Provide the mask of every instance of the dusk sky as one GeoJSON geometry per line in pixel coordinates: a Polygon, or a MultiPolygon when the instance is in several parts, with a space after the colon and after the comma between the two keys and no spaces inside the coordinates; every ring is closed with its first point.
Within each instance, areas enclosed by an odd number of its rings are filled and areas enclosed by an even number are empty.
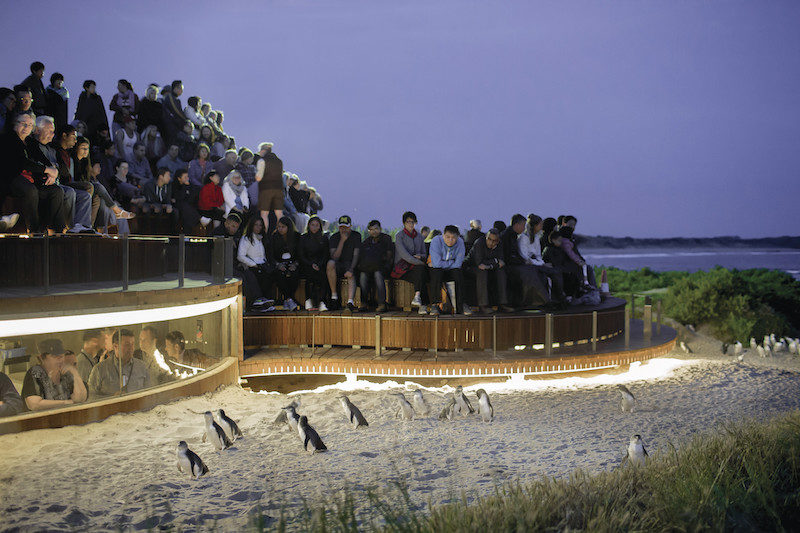
{"type": "Polygon", "coordinates": [[[800,234],[800,1],[675,2],[374,2],[96,2],[13,2],[3,8],[2,86],[20,83],[34,59],[46,63],[45,82],[55,70],[64,74],[71,94],[70,120],[84,79],[94,78],[107,106],[116,90],[116,79],[127,78],[141,97],[148,83],[182,79],[186,89],[181,101],[194,94],[225,112],[225,128],[242,147],[271,139],[285,166],[318,188],[324,199],[327,220],[347,212],[359,224],[378,217],[386,227],[397,227],[404,209],[416,210],[421,223],[437,228],[452,222],[464,228],[470,218],[482,218],[485,227],[516,212],[555,216],[564,213],[577,215],[579,233],[644,237],[738,235],[749,237],[800,234]]]}

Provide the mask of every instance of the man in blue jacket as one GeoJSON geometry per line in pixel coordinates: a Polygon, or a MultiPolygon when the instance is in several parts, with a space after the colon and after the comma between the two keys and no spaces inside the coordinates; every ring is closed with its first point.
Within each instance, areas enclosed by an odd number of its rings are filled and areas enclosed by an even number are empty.
{"type": "Polygon", "coordinates": [[[464,303],[462,295],[463,283],[463,278],[461,270],[465,255],[465,244],[461,238],[457,226],[449,225],[444,228],[443,234],[437,236],[432,240],[429,253],[431,265],[430,275],[431,281],[431,314],[436,315],[440,313],[438,305],[441,301],[441,284],[444,280],[449,286],[452,282],[455,286],[452,291],[448,286],[448,293],[455,297],[454,306],[456,313],[463,310],[464,315],[471,315],[472,313],[469,307],[464,303]]]}

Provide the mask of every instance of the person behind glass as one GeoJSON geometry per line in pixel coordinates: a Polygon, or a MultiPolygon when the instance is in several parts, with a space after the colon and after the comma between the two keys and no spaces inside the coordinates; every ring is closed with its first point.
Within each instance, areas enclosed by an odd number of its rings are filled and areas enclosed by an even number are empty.
{"type": "Polygon", "coordinates": [[[173,190],[174,205],[179,214],[183,233],[189,234],[198,223],[201,216],[197,208],[199,197],[200,188],[190,182],[187,170],[181,169],[175,173],[175,183],[173,190]]]}
{"type": "Polygon", "coordinates": [[[90,374],[92,370],[100,361],[100,356],[104,340],[101,330],[88,330],[83,333],[83,343],[81,351],[77,356],[77,360],[76,367],[81,378],[88,390],[88,383],[90,374]]]}
{"type": "Polygon", "coordinates": [[[114,332],[112,337],[113,353],[98,364],[92,369],[89,379],[89,393],[91,397],[98,397],[115,395],[141,390],[151,386],[149,373],[143,361],[133,357],[135,348],[135,335],[131,330],[123,329],[114,332]]]}
{"type": "Polygon", "coordinates": [[[339,216],[338,223],[339,231],[331,236],[329,240],[330,258],[326,267],[327,277],[331,295],[330,306],[331,310],[341,309],[337,288],[339,279],[344,278],[348,281],[348,292],[347,309],[351,312],[357,311],[354,301],[357,281],[356,274],[356,267],[358,263],[361,243],[361,236],[351,230],[352,222],[348,215],[339,216]]]}
{"type": "Polygon", "coordinates": [[[448,293],[453,301],[453,306],[456,313],[462,312],[466,315],[472,315],[472,310],[463,302],[463,277],[461,269],[465,256],[465,246],[457,227],[453,225],[446,225],[443,234],[437,236],[432,239],[430,249],[431,307],[431,314],[438,315],[441,298],[441,285],[443,281],[448,288],[448,293]]]}
{"type": "Polygon", "coordinates": [[[78,103],[75,112],[74,119],[82,121],[87,127],[87,137],[95,141],[97,140],[97,136],[100,129],[108,131],[108,120],[104,105],[102,98],[96,91],[96,82],[93,80],[86,80],[83,84],[83,91],[79,97],[78,103]]]}
{"type": "Polygon", "coordinates": [[[565,303],[565,296],[563,288],[563,278],[559,269],[548,263],[543,258],[543,250],[544,246],[543,235],[543,219],[535,214],[530,214],[527,221],[525,231],[518,236],[518,244],[520,255],[526,264],[534,267],[539,274],[541,282],[546,286],[549,278],[551,287],[550,292],[552,301],[561,304],[565,303]]]}
{"type": "Polygon", "coordinates": [[[179,98],[183,92],[183,85],[181,80],[174,80],[171,84],[171,90],[165,97],[162,106],[162,121],[164,136],[169,143],[174,142],[178,131],[182,129],[184,123],[187,119],[179,98]]]}
{"type": "Polygon", "coordinates": [[[330,246],[328,236],[323,232],[322,221],[318,216],[312,216],[308,222],[306,231],[300,237],[298,241],[298,257],[300,265],[301,276],[306,280],[306,294],[305,309],[310,312],[318,308],[322,313],[328,310],[325,300],[327,293],[328,285],[326,268],[330,257],[330,246]]]}
{"type": "Polygon", "coordinates": [[[489,282],[493,282],[493,293],[500,310],[504,312],[513,312],[514,308],[508,307],[506,265],[504,259],[500,233],[497,229],[491,228],[483,237],[476,240],[466,257],[464,263],[464,267],[475,279],[477,301],[480,313],[487,314],[492,311],[489,305],[489,282]]]}
{"type": "Polygon", "coordinates": [[[481,221],[477,219],[472,219],[474,220],[470,220],[470,228],[467,233],[465,239],[465,246],[467,254],[471,248],[476,241],[480,239],[484,238],[485,234],[481,231],[482,227],[481,221]]]}
{"type": "Polygon", "coordinates": [[[187,349],[185,337],[181,331],[176,330],[167,333],[165,337],[165,345],[168,359],[167,364],[173,368],[173,372],[182,373],[195,373],[199,370],[203,370],[206,366],[207,356],[201,351],[197,349],[187,349]]]}
{"type": "Polygon", "coordinates": [[[214,229],[219,227],[220,223],[225,220],[225,214],[222,208],[224,205],[224,199],[221,188],[219,184],[220,178],[216,171],[212,170],[205,175],[203,186],[199,194],[198,210],[201,216],[201,223],[205,226],[213,220],[214,229]]]}
{"type": "Polygon", "coordinates": [[[299,284],[299,265],[297,253],[297,234],[292,218],[283,215],[277,222],[275,231],[271,234],[270,243],[271,254],[276,268],[273,279],[279,290],[279,299],[283,300],[283,310],[294,311],[299,307],[294,299],[295,293],[299,284]]]}
{"type": "Polygon", "coordinates": [[[519,213],[512,216],[511,223],[501,234],[501,240],[504,256],[504,260],[508,269],[507,274],[511,282],[516,285],[516,290],[521,290],[521,301],[523,306],[539,304],[549,305],[550,300],[547,290],[541,280],[539,274],[533,266],[526,264],[519,251],[518,239],[525,229],[527,219],[519,213]]]}
{"type": "MultiPolygon", "coordinates": [[[[129,119],[135,120],[139,106],[139,98],[134,92],[131,83],[124,79],[120,79],[117,86],[118,92],[113,96],[108,108],[114,112],[112,119],[112,135],[116,138],[117,131],[123,128],[126,123],[129,119]]],[[[118,152],[121,156],[123,152],[118,152]]]]}
{"type": "Polygon", "coordinates": [[[22,81],[20,85],[27,87],[31,92],[33,99],[32,107],[33,111],[36,115],[45,115],[46,101],[45,87],[42,81],[44,75],[45,67],[43,63],[36,61],[30,65],[31,74],[22,81]]]}
{"type": "Polygon", "coordinates": [[[115,183],[116,198],[126,207],[131,205],[140,206],[144,203],[145,199],[142,195],[139,188],[135,184],[130,182],[128,175],[129,165],[127,161],[120,159],[115,164],[115,173],[113,178],[115,183]]]}
{"type": "Polygon", "coordinates": [[[263,222],[260,217],[252,216],[245,231],[238,244],[237,257],[241,271],[251,274],[257,284],[258,290],[250,294],[247,302],[250,306],[261,304],[257,300],[264,298],[264,295],[271,293],[274,268],[271,257],[268,253],[269,241],[266,237],[266,233],[263,222]]]}
{"type": "Polygon", "coordinates": [[[390,275],[395,279],[407,281],[413,284],[415,293],[410,306],[419,308],[419,314],[428,314],[422,299],[422,292],[427,280],[427,254],[423,236],[415,228],[418,219],[413,212],[408,211],[403,214],[403,230],[397,233],[395,240],[394,269],[390,275]]]}
{"type": "Polygon", "coordinates": [[[376,295],[376,312],[381,313],[385,312],[387,307],[386,300],[386,291],[385,280],[392,270],[394,263],[394,244],[390,236],[382,232],[381,223],[377,220],[371,220],[367,226],[368,234],[361,244],[358,262],[359,278],[361,290],[361,310],[366,311],[372,284],[374,284],[376,295]]]}
{"type": "Polygon", "coordinates": [[[163,355],[158,348],[160,341],[158,330],[153,326],[148,325],[142,328],[139,335],[139,344],[143,362],[149,373],[151,386],[167,382],[173,379],[171,373],[163,355]]]}
{"type": "Polygon", "coordinates": [[[283,163],[272,150],[272,143],[260,143],[259,150],[261,157],[256,165],[256,173],[255,178],[258,183],[258,208],[265,225],[269,230],[269,212],[274,211],[276,220],[282,218],[284,206],[284,190],[283,163]]]}
{"type": "Polygon", "coordinates": [[[64,85],[64,76],[58,72],[51,74],[50,83],[46,89],[45,115],[53,117],[57,131],[61,131],[68,123],[67,117],[68,113],[67,109],[69,97],[69,91],[64,85]]]}
{"type": "Polygon", "coordinates": [[[65,351],[60,339],[45,339],[38,344],[40,354],[39,359],[40,363],[31,367],[27,372],[23,381],[22,396],[28,409],[34,411],[70,405],[85,401],[87,397],[87,390],[76,367],[68,364],[64,361],[65,351]]]}
{"type": "Polygon", "coordinates": [[[24,404],[22,398],[10,378],[4,373],[0,371],[0,418],[5,417],[14,416],[24,411],[24,404]]]}

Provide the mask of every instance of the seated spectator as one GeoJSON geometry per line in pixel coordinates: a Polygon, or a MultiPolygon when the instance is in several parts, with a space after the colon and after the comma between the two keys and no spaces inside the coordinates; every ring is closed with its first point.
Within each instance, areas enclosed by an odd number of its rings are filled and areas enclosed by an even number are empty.
{"type": "Polygon", "coordinates": [[[135,346],[135,337],[133,331],[126,329],[122,329],[114,332],[112,339],[113,345],[113,353],[98,364],[92,369],[89,379],[89,393],[92,398],[115,395],[138,391],[151,386],[149,373],[144,363],[140,360],[133,357],[135,346]]]}
{"type": "Polygon", "coordinates": [[[136,121],[131,117],[127,117],[123,127],[118,129],[114,135],[114,139],[116,146],[116,152],[120,158],[127,160],[133,160],[135,145],[140,142],[140,137],[136,130],[136,121]]]}
{"type": "Polygon", "coordinates": [[[441,230],[435,229],[431,230],[433,231],[429,231],[427,236],[424,241],[426,249],[426,254],[429,254],[430,250],[431,243],[434,238],[442,234],[441,230]]]}
{"type": "Polygon", "coordinates": [[[167,364],[164,355],[158,350],[159,342],[159,335],[157,329],[152,326],[144,326],[140,332],[139,339],[139,343],[142,359],[149,374],[150,384],[152,386],[158,385],[172,380],[171,369],[167,364]]]}
{"type": "Polygon", "coordinates": [[[466,315],[471,315],[472,311],[463,299],[463,276],[461,270],[465,255],[465,247],[457,227],[453,225],[447,225],[444,230],[443,234],[435,237],[431,242],[430,250],[431,304],[431,314],[438,315],[439,311],[438,305],[441,301],[441,283],[445,282],[448,294],[453,301],[453,306],[456,314],[462,312],[466,315]]]}
{"type": "Polygon", "coordinates": [[[58,134],[52,145],[55,151],[59,170],[59,184],[62,188],[67,187],[72,191],[65,191],[65,199],[68,194],[74,195],[74,207],[72,213],[72,218],[67,220],[72,232],[92,232],[94,222],[93,215],[95,216],[99,207],[99,198],[94,201],[94,185],[88,181],[79,181],[74,179],[74,173],[75,169],[72,154],[77,141],[77,133],[74,127],[67,124],[58,134]]]}
{"type": "Polygon", "coordinates": [[[550,264],[559,271],[563,280],[563,289],[567,297],[571,299],[578,296],[582,282],[582,273],[579,266],[567,256],[562,247],[563,238],[560,230],[555,229],[549,234],[548,241],[549,241],[543,253],[543,260],[550,264]]]}
{"type": "Polygon", "coordinates": [[[21,85],[29,89],[33,98],[32,109],[35,115],[44,115],[46,108],[46,99],[45,88],[42,81],[44,75],[45,67],[41,62],[37,61],[30,65],[31,74],[22,81],[21,85]]]}
{"type": "Polygon", "coordinates": [[[551,287],[550,293],[552,301],[563,304],[565,297],[563,286],[563,278],[560,271],[544,261],[542,254],[543,250],[542,242],[543,226],[543,220],[535,214],[530,214],[526,226],[526,230],[518,236],[518,245],[521,256],[526,265],[533,266],[539,274],[542,283],[546,286],[549,278],[551,287]]]}
{"type": "Polygon", "coordinates": [[[407,281],[413,284],[415,292],[411,305],[419,308],[419,314],[426,314],[427,311],[422,299],[422,292],[427,280],[427,254],[422,236],[415,228],[417,217],[413,212],[408,211],[403,214],[403,230],[397,233],[395,241],[394,267],[391,274],[392,278],[407,281]]]}
{"type": "Polygon", "coordinates": [[[13,119],[13,132],[0,135],[0,161],[4,161],[0,168],[0,198],[10,195],[21,199],[23,216],[29,232],[40,232],[49,229],[56,232],[62,231],[65,224],[65,216],[64,193],[56,183],[58,171],[55,166],[43,164],[29,156],[26,141],[34,128],[34,120],[29,114],[20,114],[13,119]]]}
{"type": "Polygon", "coordinates": [[[299,266],[297,252],[297,233],[292,220],[288,216],[283,216],[278,221],[270,241],[271,255],[276,268],[273,279],[278,288],[279,298],[283,300],[283,310],[293,311],[299,308],[294,298],[299,282],[299,266]]]}
{"type": "Polygon", "coordinates": [[[0,87],[0,132],[6,132],[6,124],[11,122],[14,109],[16,106],[16,96],[12,90],[6,87],[0,87]]]}
{"type": "Polygon", "coordinates": [[[498,230],[501,234],[502,237],[503,232],[507,229],[507,225],[502,220],[498,220],[493,223],[493,227],[498,230]]]}
{"type": "Polygon", "coordinates": [[[45,114],[54,118],[56,131],[61,131],[68,124],[67,113],[67,109],[69,97],[69,91],[64,85],[64,78],[62,74],[56,72],[51,75],[50,80],[50,84],[46,89],[45,96],[46,100],[45,107],[45,114]]]}
{"type": "Polygon", "coordinates": [[[548,293],[541,280],[539,274],[532,265],[527,265],[519,252],[518,237],[525,230],[526,218],[520,214],[514,214],[511,220],[511,224],[501,233],[501,240],[509,281],[516,286],[515,290],[520,290],[522,307],[538,304],[548,304],[550,300],[548,293]]]}
{"type": "Polygon", "coordinates": [[[95,174],[95,178],[104,185],[107,191],[113,195],[115,188],[114,176],[116,163],[118,159],[116,155],[116,148],[113,142],[107,140],[99,142],[101,144],[93,146],[91,155],[93,164],[100,164],[99,172],[95,174]]]}
{"type": "Polygon", "coordinates": [[[368,235],[361,244],[358,263],[361,291],[361,310],[367,310],[367,303],[371,294],[370,287],[374,283],[376,294],[376,311],[380,313],[385,312],[387,306],[385,281],[394,267],[394,244],[390,236],[382,232],[381,223],[377,220],[371,220],[367,227],[368,235]]]}
{"type": "Polygon", "coordinates": [[[69,125],[73,127],[77,136],[81,136],[85,137],[87,130],[86,124],[79,120],[73,120],[69,125]]]}
{"type": "Polygon", "coordinates": [[[272,145],[268,143],[261,143],[259,150],[261,157],[256,166],[256,174],[255,178],[259,185],[258,208],[265,225],[269,229],[269,213],[274,210],[277,221],[283,216],[284,196],[283,163],[272,150],[272,145]]]}
{"type": "Polygon", "coordinates": [[[551,217],[543,219],[542,226],[542,236],[540,239],[542,246],[543,251],[550,243],[549,237],[551,232],[557,228],[557,220],[551,217]]]}
{"type": "Polygon", "coordinates": [[[198,187],[203,187],[203,177],[212,169],[212,165],[209,160],[210,149],[205,143],[198,144],[197,157],[190,162],[188,168],[188,174],[190,182],[198,187]]]}
{"type": "Polygon", "coordinates": [[[561,222],[559,224],[560,228],[562,226],[568,226],[572,228],[574,232],[575,227],[576,229],[577,222],[577,218],[571,215],[563,215],[562,218],[561,222]]]}
{"type": "Polygon", "coordinates": [[[177,144],[170,145],[166,154],[156,162],[156,168],[163,167],[167,168],[173,176],[180,168],[187,168],[187,164],[179,158],[180,147],[177,144]]]}
{"type": "Polygon", "coordinates": [[[224,158],[225,154],[227,150],[231,149],[231,141],[229,137],[217,133],[215,137],[215,141],[211,148],[211,156],[213,161],[216,161],[220,159],[224,158]]]}
{"type": "Polygon", "coordinates": [[[579,270],[579,277],[583,285],[588,285],[596,289],[596,282],[593,268],[587,264],[585,260],[579,252],[574,236],[574,227],[566,223],[558,230],[562,238],[561,247],[567,257],[575,266],[567,269],[569,271],[579,270]]]}
{"type": "Polygon", "coordinates": [[[145,156],[149,162],[156,161],[165,155],[167,150],[164,140],[160,132],[156,127],[151,125],[144,129],[140,137],[140,141],[145,145],[145,156]]]}
{"type": "Polygon", "coordinates": [[[178,217],[172,206],[173,199],[172,195],[171,176],[170,171],[165,167],[160,167],[157,171],[156,179],[145,184],[142,188],[142,192],[145,198],[145,202],[142,206],[143,213],[164,213],[174,215],[173,222],[177,223],[178,217]]]}
{"type": "Polygon", "coordinates": [[[184,109],[184,114],[189,121],[199,130],[206,122],[205,118],[201,110],[202,101],[200,97],[196,96],[190,96],[187,101],[187,105],[184,109]]]}
{"type": "Polygon", "coordinates": [[[470,220],[470,228],[467,233],[465,240],[465,247],[468,253],[475,241],[481,239],[486,235],[481,231],[482,227],[481,221],[477,219],[472,219],[474,220],[470,220]]]}
{"type": "Polygon", "coordinates": [[[4,373],[0,371],[0,418],[12,416],[19,414],[24,410],[23,402],[21,397],[10,378],[4,373]]]}
{"type": "Polygon", "coordinates": [[[129,165],[128,176],[129,181],[132,181],[141,187],[154,179],[148,158],[146,156],[146,147],[141,141],[134,145],[133,157],[127,160],[129,165]]]}
{"type": "Polygon", "coordinates": [[[203,102],[200,106],[200,111],[204,120],[207,125],[208,123],[208,116],[212,109],[211,105],[207,102],[203,102]]]}
{"type": "Polygon", "coordinates": [[[222,110],[216,110],[216,118],[215,116],[216,124],[216,129],[222,133],[224,133],[223,121],[224,119],[224,114],[222,110]]]}
{"type": "MultiPolygon", "coordinates": [[[[31,90],[25,86],[19,85],[13,88],[16,98],[16,106],[12,114],[14,117],[18,114],[28,114],[35,120],[36,116],[37,116],[32,108],[33,98],[31,90]]],[[[6,127],[10,128],[14,125],[11,124],[6,127]]],[[[5,130],[10,132],[10,129],[5,130]]]]}
{"type": "Polygon", "coordinates": [[[225,214],[223,210],[224,203],[224,199],[221,188],[219,184],[220,179],[218,174],[213,169],[205,175],[204,184],[199,194],[198,210],[201,216],[201,223],[205,226],[213,219],[215,228],[219,226],[221,221],[225,220],[225,214]]]}
{"type": "Polygon", "coordinates": [[[317,308],[323,313],[328,310],[324,300],[327,293],[327,274],[326,270],[330,255],[330,247],[327,235],[323,232],[321,219],[313,215],[308,222],[306,232],[300,236],[298,244],[298,255],[301,275],[306,281],[306,295],[305,308],[308,312],[317,308]]]}
{"type": "Polygon", "coordinates": [[[48,339],[38,343],[40,364],[33,365],[26,373],[23,384],[22,396],[28,409],[34,411],[69,405],[85,401],[87,397],[87,392],[80,375],[74,366],[65,364],[64,357],[65,352],[62,343],[59,339],[48,339]]]}
{"type": "Polygon", "coordinates": [[[86,136],[96,143],[98,139],[98,133],[101,129],[108,132],[108,120],[104,105],[102,98],[96,91],[96,82],[93,80],[86,80],[83,84],[83,91],[79,97],[75,113],[74,118],[83,122],[87,126],[86,136]]]}
{"type": "Polygon", "coordinates": [[[348,292],[347,309],[352,312],[357,312],[354,301],[357,282],[356,269],[359,259],[359,254],[361,243],[361,238],[359,234],[351,229],[351,220],[348,215],[339,216],[338,223],[339,231],[331,236],[329,241],[330,253],[330,258],[327,264],[327,275],[331,296],[331,303],[330,308],[334,310],[341,308],[337,291],[338,279],[345,278],[348,282],[348,292]]]}
{"type": "Polygon", "coordinates": [[[263,222],[260,218],[255,216],[250,219],[246,230],[239,241],[237,253],[237,258],[240,264],[240,270],[250,272],[257,283],[259,290],[248,299],[248,303],[253,303],[266,294],[270,294],[272,285],[272,277],[274,269],[271,258],[267,252],[268,242],[263,222]]]}
{"type": "Polygon", "coordinates": [[[200,127],[198,142],[204,144],[208,147],[209,153],[209,157],[210,159],[211,148],[216,142],[216,136],[213,129],[207,124],[200,127]]]}
{"type": "Polygon", "coordinates": [[[420,233],[423,239],[424,240],[429,242],[428,238],[430,234],[430,229],[428,226],[424,226],[420,229],[420,233]]]}
{"type": "Polygon", "coordinates": [[[464,261],[464,267],[475,279],[477,301],[480,313],[490,313],[488,285],[490,276],[493,282],[493,292],[500,310],[507,312],[514,310],[508,306],[506,267],[503,257],[503,250],[500,241],[500,233],[495,228],[491,228],[485,235],[474,242],[464,261]]]}
{"type": "Polygon", "coordinates": [[[100,170],[95,171],[89,158],[90,148],[89,141],[84,137],[79,137],[76,143],[73,160],[74,176],[74,183],[90,183],[92,187],[93,200],[92,205],[92,224],[94,227],[96,220],[98,211],[95,207],[95,198],[113,212],[114,216],[118,219],[129,219],[134,218],[134,214],[124,210],[114,201],[104,184],[96,179],[96,175],[100,170]]]}
{"type": "Polygon", "coordinates": [[[238,156],[235,150],[227,150],[223,155],[224,157],[214,163],[213,167],[219,176],[224,177],[228,176],[229,172],[234,171],[238,156]]]}
{"type": "Polygon", "coordinates": [[[86,330],[83,335],[83,345],[81,351],[77,357],[76,367],[81,378],[88,390],[88,383],[90,374],[92,370],[100,361],[100,355],[102,350],[103,336],[101,330],[86,330]]]}
{"type": "MultiPolygon", "coordinates": [[[[109,109],[114,112],[112,119],[112,130],[111,132],[115,139],[117,131],[123,128],[128,120],[135,120],[137,116],[139,105],[139,97],[134,93],[131,83],[124,79],[120,79],[117,86],[118,90],[110,102],[109,109]]],[[[124,151],[118,150],[118,154],[122,155],[124,151]]]]}
{"type": "Polygon", "coordinates": [[[162,130],[162,104],[158,99],[159,87],[151,83],[147,88],[144,99],[140,101],[137,118],[138,130],[140,134],[148,127],[153,126],[160,131],[162,130]]]}
{"type": "Polygon", "coordinates": [[[323,210],[323,202],[321,197],[313,186],[308,188],[309,194],[309,208],[308,213],[311,215],[315,215],[323,210]]]}
{"type": "Polygon", "coordinates": [[[201,216],[197,208],[199,197],[200,188],[189,181],[188,171],[181,169],[176,172],[175,179],[175,184],[173,191],[174,205],[179,214],[182,227],[184,233],[189,234],[200,220],[201,216]]]}
{"type": "Polygon", "coordinates": [[[174,80],[171,84],[171,91],[164,97],[163,106],[162,121],[164,136],[167,142],[172,143],[176,140],[178,131],[181,131],[184,123],[187,119],[183,112],[183,107],[179,99],[183,91],[183,83],[179,80],[174,80]]]}
{"type": "Polygon", "coordinates": [[[185,123],[182,131],[178,132],[177,137],[177,145],[179,148],[179,152],[178,156],[185,166],[188,166],[189,162],[196,156],[198,145],[194,135],[194,126],[188,119],[185,123]]]}
{"type": "Polygon", "coordinates": [[[310,194],[307,190],[301,190],[300,181],[297,175],[294,173],[288,183],[289,186],[288,191],[290,199],[294,206],[296,212],[294,217],[297,227],[304,231],[309,217],[307,213],[310,194]]]}
{"type": "MultiPolygon", "coordinates": [[[[242,214],[237,211],[232,210],[226,218],[224,223],[212,231],[212,236],[229,237],[233,239],[235,246],[237,246],[243,233],[244,228],[242,224],[243,221],[242,214]]],[[[235,248],[234,255],[238,257],[238,253],[235,248]]]]}
{"type": "Polygon", "coordinates": [[[128,176],[129,164],[124,160],[118,160],[115,165],[115,172],[114,176],[116,196],[122,201],[123,205],[127,205],[141,206],[145,200],[138,186],[130,180],[128,176]]]}
{"type": "Polygon", "coordinates": [[[233,209],[243,212],[249,211],[250,202],[247,190],[240,173],[236,170],[232,170],[225,178],[222,188],[222,192],[225,204],[224,205],[225,217],[233,209]]]}

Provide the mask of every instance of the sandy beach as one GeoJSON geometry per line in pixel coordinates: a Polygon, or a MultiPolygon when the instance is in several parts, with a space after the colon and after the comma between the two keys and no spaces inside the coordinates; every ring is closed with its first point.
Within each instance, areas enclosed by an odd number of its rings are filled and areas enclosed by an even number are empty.
{"type": "MultiPolygon", "coordinates": [[[[2,530],[145,529],[149,527],[213,525],[231,531],[245,526],[257,508],[270,517],[297,512],[305,498],[310,504],[348,487],[362,503],[368,488],[396,494],[396,482],[406,483],[413,502],[423,507],[465,495],[488,494],[503,482],[532,480],[539,476],[563,476],[578,468],[596,472],[618,467],[631,434],[640,433],[651,453],[682,444],[695,434],[712,431],[720,423],[748,418],[764,418],[800,407],[800,359],[785,352],[767,360],[748,354],[743,363],[719,354],[719,342],[696,334],[690,342],[695,354],[674,353],[615,375],[482,385],[490,393],[496,417],[487,424],[474,415],[447,422],[436,419],[451,388],[423,389],[432,412],[412,421],[395,420],[396,402],[389,394],[403,390],[410,401],[415,384],[354,382],[290,395],[254,393],[235,387],[161,406],[146,412],[114,416],[102,422],[79,427],[36,431],[0,437],[0,510],[2,530]],[[280,408],[295,398],[330,450],[313,456],[305,453],[297,435],[273,421],[280,408]],[[240,425],[245,437],[220,453],[203,441],[203,411],[222,407],[240,425]],[[199,480],[190,479],[176,469],[175,446],[182,439],[207,463],[210,473],[199,480]],[[349,425],[337,397],[344,390],[365,415],[370,427],[356,430],[349,425]],[[634,413],[621,413],[617,383],[624,383],[639,399],[634,413]]],[[[469,399],[477,406],[474,392],[480,385],[466,388],[469,399]]]]}

